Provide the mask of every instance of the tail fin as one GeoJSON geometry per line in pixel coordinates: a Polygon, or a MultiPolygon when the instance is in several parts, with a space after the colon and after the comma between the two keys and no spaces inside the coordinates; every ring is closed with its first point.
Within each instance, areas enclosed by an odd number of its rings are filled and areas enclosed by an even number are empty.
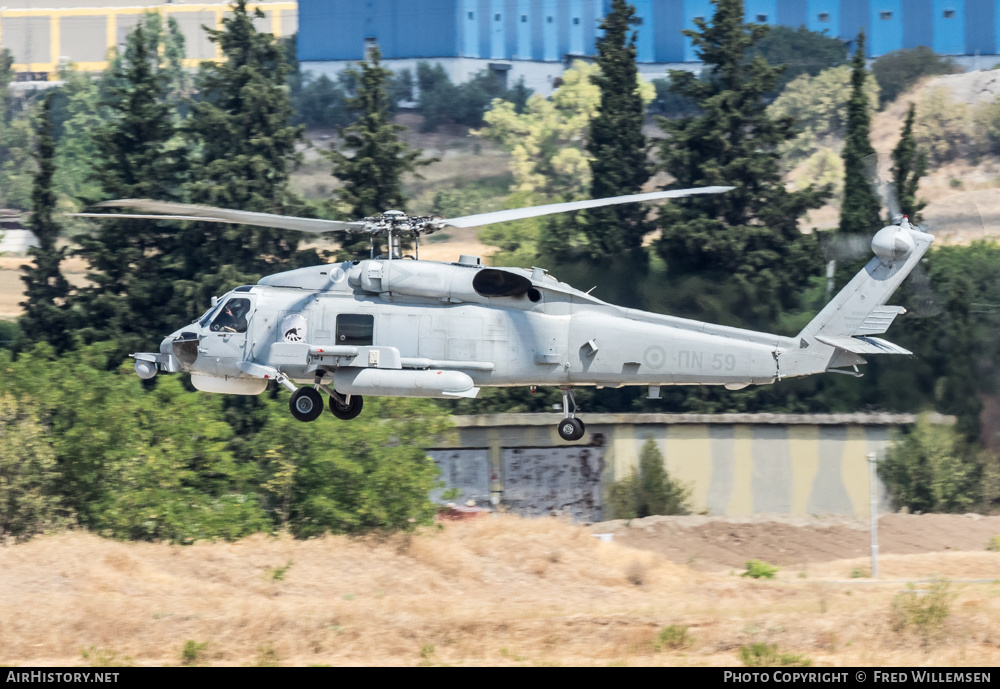
{"type": "MultiPolygon", "coordinates": [[[[899,226],[888,226],[879,231],[872,240],[872,248],[876,255],[824,308],[798,336],[803,347],[819,342],[856,355],[869,354],[910,354],[907,350],[882,339],[870,336],[884,333],[897,315],[906,311],[901,307],[884,304],[921,259],[933,241],[932,235],[913,229],[905,218],[899,226]]],[[[842,364],[831,361],[830,366],[864,362],[856,357],[841,357],[842,364]]]]}

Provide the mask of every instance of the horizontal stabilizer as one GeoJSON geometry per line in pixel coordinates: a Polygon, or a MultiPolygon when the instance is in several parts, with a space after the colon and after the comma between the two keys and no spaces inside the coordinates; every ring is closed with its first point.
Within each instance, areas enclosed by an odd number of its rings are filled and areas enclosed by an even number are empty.
{"type": "Polygon", "coordinates": [[[863,322],[858,326],[853,335],[873,335],[882,334],[886,332],[896,316],[906,313],[905,308],[897,306],[880,306],[873,309],[867,316],[863,322]]]}
{"type": "Polygon", "coordinates": [[[902,354],[909,355],[913,352],[880,338],[870,337],[858,337],[836,336],[822,334],[815,337],[818,341],[858,355],[871,354],[902,354]]]}

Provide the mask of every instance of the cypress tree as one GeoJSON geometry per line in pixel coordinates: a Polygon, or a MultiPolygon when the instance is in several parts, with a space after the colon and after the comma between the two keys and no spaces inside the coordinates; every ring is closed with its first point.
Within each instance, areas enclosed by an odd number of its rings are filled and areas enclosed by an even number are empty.
{"type": "Polygon", "coordinates": [[[671,289],[661,291],[668,307],[690,316],[715,319],[757,327],[770,327],[781,310],[797,306],[801,289],[822,266],[815,236],[801,234],[798,221],[810,209],[820,207],[830,191],[826,188],[788,191],[782,175],[779,145],[795,137],[794,121],[789,117],[770,118],[764,95],[773,91],[782,67],[772,66],[750,49],[769,31],[765,25],[744,24],[742,0],[713,0],[717,8],[710,22],[696,19],[697,30],[686,30],[708,72],[705,79],[684,71],[671,71],[671,91],[698,104],[699,114],[679,120],[658,119],[660,126],[668,135],[659,145],[660,168],[671,175],[679,188],[713,185],[736,186],[724,194],[698,196],[664,205],[659,219],[663,234],[656,248],[666,262],[671,289]]]}
{"type": "MultiPolygon", "coordinates": [[[[192,105],[186,131],[193,148],[200,153],[192,164],[190,195],[192,202],[235,209],[280,214],[303,214],[304,208],[289,186],[291,172],[301,159],[295,148],[303,139],[304,126],[291,126],[293,112],[285,82],[290,68],[277,39],[272,34],[258,32],[253,20],[265,17],[259,8],[249,12],[246,0],[236,0],[221,29],[207,29],[210,41],[219,46],[224,60],[216,63],[203,63],[195,84],[200,99],[192,105]]],[[[189,227],[184,233],[186,272],[197,276],[216,272],[225,265],[254,279],[296,260],[301,233],[265,228],[201,223],[189,227]]]]}
{"type": "MultiPolygon", "coordinates": [[[[406,201],[402,185],[403,176],[408,173],[416,173],[419,167],[434,162],[435,159],[422,159],[422,150],[412,148],[398,137],[404,126],[393,124],[388,91],[392,72],[381,65],[381,54],[377,45],[372,47],[366,60],[358,63],[359,70],[348,70],[348,77],[356,82],[356,95],[346,101],[348,109],[357,115],[356,121],[347,127],[338,128],[341,139],[339,147],[332,146],[325,154],[332,163],[332,174],[344,184],[335,191],[337,204],[347,210],[347,219],[354,220],[379,214],[387,210],[404,210],[406,201]]],[[[348,239],[342,245],[347,252],[368,252],[368,239],[348,239]]]]}
{"type": "Polygon", "coordinates": [[[920,212],[926,205],[926,201],[916,199],[920,178],[926,174],[927,163],[925,154],[916,150],[916,143],[912,131],[915,118],[915,104],[911,103],[904,124],[899,142],[892,152],[893,166],[892,170],[894,187],[897,194],[901,213],[908,216],[912,222],[921,222],[920,212]]]}
{"type": "Polygon", "coordinates": [[[846,138],[842,156],[845,168],[844,192],[839,227],[840,232],[870,234],[880,227],[880,203],[873,189],[865,165],[865,159],[876,154],[870,141],[870,104],[864,88],[867,71],[865,66],[864,47],[865,37],[863,31],[858,33],[856,50],[852,61],[851,94],[848,104],[846,138]]]}
{"type": "Polygon", "coordinates": [[[34,124],[37,146],[34,156],[37,166],[32,191],[32,213],[29,226],[40,244],[27,252],[33,259],[32,264],[23,267],[26,301],[21,303],[25,310],[19,319],[22,335],[17,347],[21,349],[38,342],[47,342],[60,354],[73,347],[73,331],[68,303],[71,287],[59,268],[67,249],[55,246],[62,229],[53,217],[57,201],[53,183],[55,148],[51,115],[53,98],[51,93],[43,100],[34,124]]]}
{"type": "MultiPolygon", "coordinates": [[[[153,34],[140,23],[128,36],[123,57],[112,65],[110,78],[105,81],[106,95],[102,105],[109,118],[94,134],[95,147],[100,157],[93,162],[93,178],[105,199],[138,198],[177,200],[182,181],[182,150],[177,149],[175,111],[167,96],[170,86],[168,73],[159,68],[158,46],[153,34]]],[[[183,276],[174,264],[177,230],[170,223],[151,220],[103,220],[94,234],[81,239],[78,253],[89,262],[92,286],[82,289],[77,300],[84,313],[87,327],[82,331],[86,340],[113,339],[120,344],[119,353],[128,353],[157,341],[166,333],[176,328],[179,315],[171,310],[175,280],[183,276]]]]}
{"type": "MultiPolygon", "coordinates": [[[[645,109],[640,95],[636,62],[636,33],[628,28],[635,20],[635,8],[624,0],[613,0],[610,11],[600,25],[605,35],[597,41],[597,64],[601,71],[590,79],[600,88],[600,103],[597,114],[591,123],[587,145],[592,173],[591,194],[594,199],[638,193],[650,177],[646,140],[642,130],[645,118],[645,109]]],[[[633,252],[636,258],[645,259],[645,254],[640,251],[644,235],[652,228],[646,220],[646,208],[640,204],[624,204],[590,211],[586,228],[593,257],[611,258],[625,252],[633,252]]]]}

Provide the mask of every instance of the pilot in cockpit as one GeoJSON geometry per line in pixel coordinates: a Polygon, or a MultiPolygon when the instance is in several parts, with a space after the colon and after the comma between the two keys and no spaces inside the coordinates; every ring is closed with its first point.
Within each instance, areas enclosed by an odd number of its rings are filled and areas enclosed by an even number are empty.
{"type": "Polygon", "coordinates": [[[245,299],[233,299],[226,303],[221,312],[212,323],[211,330],[217,332],[229,332],[242,333],[247,331],[247,321],[246,317],[249,306],[249,301],[245,299]]]}

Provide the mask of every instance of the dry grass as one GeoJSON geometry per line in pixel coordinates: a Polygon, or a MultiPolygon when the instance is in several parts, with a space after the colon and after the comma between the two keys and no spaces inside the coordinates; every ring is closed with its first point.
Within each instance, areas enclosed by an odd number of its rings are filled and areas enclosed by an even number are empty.
{"type": "MultiPolygon", "coordinates": [[[[819,568],[807,580],[758,582],[724,574],[697,573],[646,552],[596,540],[584,529],[551,519],[527,520],[509,516],[452,524],[415,535],[376,540],[332,537],[308,541],[256,536],[234,544],[199,544],[189,547],[105,541],[82,532],[58,535],[0,549],[0,633],[1,663],[21,665],[87,664],[80,651],[94,648],[141,665],[180,664],[186,641],[207,645],[198,653],[198,663],[227,665],[248,663],[406,665],[428,664],[737,665],[740,645],[756,641],[778,644],[782,652],[808,655],[818,664],[995,665],[1000,657],[1000,612],[998,584],[958,586],[945,642],[925,649],[916,638],[890,632],[891,597],[902,587],[819,584],[819,568]],[[687,627],[693,640],[684,648],[656,650],[659,630],[672,624],[687,627]]],[[[959,554],[935,555],[940,571],[959,554]]],[[[887,569],[905,564],[907,556],[899,556],[887,569]]],[[[843,579],[843,563],[830,571],[843,579]]]]}

